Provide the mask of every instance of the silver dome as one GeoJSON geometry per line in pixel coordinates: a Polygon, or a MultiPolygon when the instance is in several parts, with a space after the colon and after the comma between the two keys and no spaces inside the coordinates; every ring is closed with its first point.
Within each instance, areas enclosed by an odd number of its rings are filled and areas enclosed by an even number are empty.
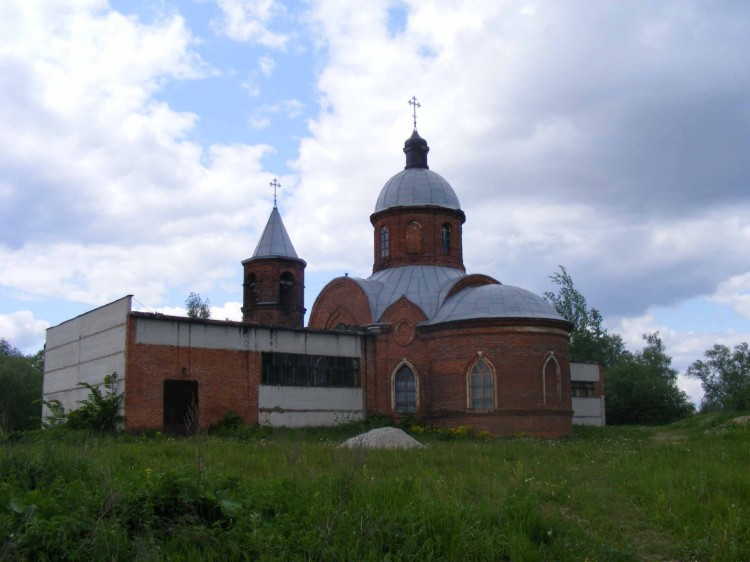
{"type": "Polygon", "coordinates": [[[440,175],[426,168],[407,168],[394,176],[385,184],[379,195],[375,208],[375,212],[394,207],[405,206],[438,206],[456,210],[460,209],[460,204],[455,192],[448,182],[440,175]]]}

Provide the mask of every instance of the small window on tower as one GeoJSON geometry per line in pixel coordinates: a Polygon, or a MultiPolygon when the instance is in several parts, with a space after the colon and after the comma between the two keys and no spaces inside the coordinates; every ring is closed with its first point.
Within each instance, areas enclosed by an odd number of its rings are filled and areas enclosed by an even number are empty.
{"type": "Polygon", "coordinates": [[[380,258],[389,257],[389,230],[387,226],[383,226],[380,230],[380,258]]]}
{"type": "Polygon", "coordinates": [[[448,223],[442,225],[442,254],[450,254],[451,242],[451,227],[448,223]]]}
{"type": "Polygon", "coordinates": [[[244,288],[245,290],[245,296],[244,300],[245,306],[250,309],[254,308],[257,302],[256,286],[257,282],[255,273],[251,273],[247,276],[244,288]]]}
{"type": "Polygon", "coordinates": [[[406,242],[407,252],[411,254],[419,254],[422,250],[422,225],[417,221],[412,221],[407,225],[406,236],[406,242]]]}
{"type": "Polygon", "coordinates": [[[292,307],[292,301],[294,282],[294,277],[290,272],[286,272],[281,275],[279,285],[279,301],[280,307],[283,312],[290,312],[292,307]]]}

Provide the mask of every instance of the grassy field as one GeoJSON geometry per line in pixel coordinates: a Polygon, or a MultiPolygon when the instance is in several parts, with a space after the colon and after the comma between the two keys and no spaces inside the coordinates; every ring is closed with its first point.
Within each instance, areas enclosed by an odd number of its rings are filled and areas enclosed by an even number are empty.
{"type": "Polygon", "coordinates": [[[229,436],[203,435],[186,438],[120,435],[109,437],[53,431],[0,436],[0,560],[554,560],[681,560],[750,561],[750,425],[737,423],[729,416],[696,416],[679,424],[655,428],[578,428],[568,440],[547,441],[524,438],[487,440],[425,433],[416,436],[429,446],[419,451],[345,450],[335,446],[362,427],[299,431],[241,428],[229,436]]]}

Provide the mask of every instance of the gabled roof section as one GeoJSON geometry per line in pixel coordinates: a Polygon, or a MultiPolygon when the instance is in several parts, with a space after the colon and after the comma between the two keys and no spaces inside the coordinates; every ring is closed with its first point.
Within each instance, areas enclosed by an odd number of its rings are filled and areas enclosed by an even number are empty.
{"type": "Polygon", "coordinates": [[[435,266],[405,266],[378,271],[367,279],[349,278],[360,286],[368,299],[373,321],[379,322],[388,308],[403,297],[422,310],[426,319],[418,325],[428,326],[457,321],[488,319],[517,319],[555,321],[567,323],[544,299],[524,289],[501,284],[493,278],[483,275],[469,275],[457,269],[435,266]]]}
{"type": "Polygon", "coordinates": [[[251,259],[266,258],[275,258],[279,257],[293,259],[299,259],[283,223],[278,208],[274,206],[265,228],[253,254],[251,259]]]}
{"type": "Polygon", "coordinates": [[[426,318],[432,318],[437,312],[441,304],[440,297],[442,288],[447,285],[451,286],[460,279],[467,276],[464,272],[453,268],[434,266],[405,266],[378,271],[367,279],[352,278],[363,290],[368,298],[373,320],[376,322],[380,320],[388,307],[404,296],[422,310],[426,318]]]}

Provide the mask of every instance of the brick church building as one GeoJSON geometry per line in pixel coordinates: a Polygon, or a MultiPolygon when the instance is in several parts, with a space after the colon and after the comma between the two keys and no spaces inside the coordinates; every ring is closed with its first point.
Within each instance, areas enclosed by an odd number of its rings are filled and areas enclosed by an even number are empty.
{"type": "Polygon", "coordinates": [[[343,276],[328,282],[314,303],[305,329],[304,277],[306,262],[298,256],[275,205],[252,257],[243,261],[243,322],[201,320],[132,311],[129,296],[48,330],[44,399],[58,398],[70,407],[81,397],[77,381],[100,382],[103,375],[116,369],[122,376],[126,430],[179,429],[190,412],[205,425],[217,422],[230,409],[249,422],[291,426],[332,424],[378,413],[396,417],[415,416],[429,424],[454,427],[464,425],[502,435],[564,436],[570,431],[573,415],[568,345],[571,326],[545,300],[527,290],[503,284],[487,275],[465,273],[461,231],[466,218],[453,187],[427,166],[428,144],[415,130],[404,146],[406,166],[383,185],[370,218],[374,240],[373,274],[365,279],[343,276]]]}

